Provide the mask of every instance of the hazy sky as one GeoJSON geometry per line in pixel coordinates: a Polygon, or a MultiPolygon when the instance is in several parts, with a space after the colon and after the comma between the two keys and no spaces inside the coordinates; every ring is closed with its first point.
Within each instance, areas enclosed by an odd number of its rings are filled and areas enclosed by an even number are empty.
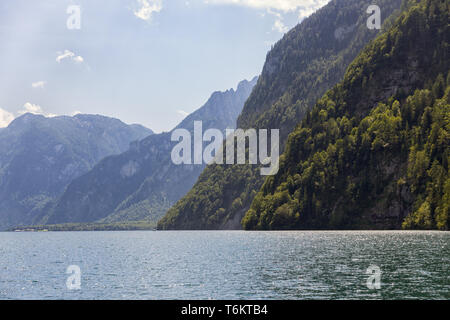
{"type": "Polygon", "coordinates": [[[236,86],[239,81],[251,78],[260,73],[268,50],[288,30],[328,1],[323,0],[67,0],[0,0],[0,127],[4,127],[16,117],[25,112],[41,113],[47,116],[58,115],[72,115],[77,112],[100,114],[116,117],[127,123],[141,123],[157,132],[170,130],[187,114],[204,104],[212,92],[225,90],[236,86]],[[78,5],[81,9],[81,29],[68,29],[67,21],[71,15],[67,13],[68,6],[78,5]]]}

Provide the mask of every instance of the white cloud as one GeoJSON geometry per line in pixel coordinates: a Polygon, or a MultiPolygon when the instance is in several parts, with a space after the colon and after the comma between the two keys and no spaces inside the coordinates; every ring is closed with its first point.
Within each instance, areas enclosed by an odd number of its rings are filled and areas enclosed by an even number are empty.
{"type": "MultiPolygon", "coordinates": [[[[290,28],[283,23],[283,14],[291,12],[297,12],[300,20],[310,15],[318,9],[328,3],[331,0],[204,0],[204,4],[229,5],[234,5],[247,7],[260,10],[266,10],[268,14],[276,17],[272,29],[281,33],[286,33],[290,28]]],[[[260,13],[261,17],[265,17],[265,12],[260,13]]]]}
{"type": "Polygon", "coordinates": [[[277,19],[274,23],[274,25],[272,29],[277,31],[281,33],[286,33],[289,29],[289,27],[285,26],[282,20],[281,19],[277,19]]]}
{"type": "Polygon", "coordinates": [[[184,117],[188,116],[189,114],[189,113],[183,110],[177,110],[177,113],[184,117]]]}
{"type": "Polygon", "coordinates": [[[77,56],[73,58],[73,61],[77,62],[75,63],[80,63],[84,62],[84,58],[80,56],[77,56]]]}
{"type": "Polygon", "coordinates": [[[80,56],[78,56],[74,53],[66,49],[64,52],[57,52],[57,56],[56,60],[59,64],[62,60],[66,59],[70,59],[75,62],[77,63],[81,63],[84,62],[84,58],[80,56]]]}
{"type": "Polygon", "coordinates": [[[288,30],[289,32],[289,27],[286,26],[283,21],[283,17],[281,13],[273,10],[269,8],[268,10],[267,8],[267,13],[276,17],[276,19],[272,28],[272,29],[281,33],[286,33],[288,30]]]}
{"type": "Polygon", "coordinates": [[[59,52],[57,53],[58,55],[56,59],[56,60],[59,64],[61,61],[62,60],[68,58],[72,58],[76,55],[74,53],[68,50],[65,50],[63,53],[59,52]]]}
{"type": "Polygon", "coordinates": [[[11,113],[1,108],[0,109],[0,128],[3,128],[8,126],[14,119],[14,115],[11,113]]]}
{"type": "Polygon", "coordinates": [[[328,0],[204,0],[205,3],[218,4],[228,4],[244,6],[257,9],[270,9],[282,11],[284,12],[295,11],[300,8],[308,8],[313,7],[318,8],[324,5],[330,1],[328,0]]]}
{"type": "Polygon", "coordinates": [[[32,88],[39,88],[43,89],[45,86],[47,82],[45,81],[36,81],[38,82],[33,82],[32,84],[32,88]]]}
{"type": "Polygon", "coordinates": [[[327,3],[329,2],[327,1],[318,1],[318,3],[313,6],[308,7],[304,7],[300,9],[299,8],[298,15],[299,19],[302,20],[307,17],[314,13],[317,10],[327,3]]]}
{"type": "Polygon", "coordinates": [[[18,112],[19,115],[22,115],[28,113],[39,115],[42,115],[46,117],[54,117],[58,116],[56,114],[48,113],[44,112],[41,106],[28,102],[24,104],[23,109],[18,112]]]}
{"type": "Polygon", "coordinates": [[[25,103],[23,107],[24,109],[18,112],[21,114],[21,115],[26,113],[39,114],[43,114],[43,110],[42,110],[41,106],[37,105],[28,102],[26,103],[25,103]]]}
{"type": "Polygon", "coordinates": [[[150,21],[152,17],[152,14],[156,12],[157,13],[161,11],[162,9],[162,0],[137,0],[140,9],[134,10],[134,15],[140,19],[147,21],[150,21]]]}

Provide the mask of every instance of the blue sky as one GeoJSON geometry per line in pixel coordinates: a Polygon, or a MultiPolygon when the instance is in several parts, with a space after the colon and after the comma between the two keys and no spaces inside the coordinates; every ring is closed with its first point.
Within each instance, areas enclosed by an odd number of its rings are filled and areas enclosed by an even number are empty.
{"type": "Polygon", "coordinates": [[[189,113],[204,104],[212,92],[225,90],[236,86],[239,81],[251,78],[260,73],[268,50],[289,29],[327,2],[327,0],[71,0],[1,0],[0,8],[0,127],[4,127],[16,117],[25,112],[39,113],[47,116],[62,115],[72,115],[78,112],[100,114],[116,117],[127,123],[140,123],[158,132],[170,130],[189,113]],[[73,30],[67,29],[67,8],[73,4],[81,7],[81,28],[73,30]]]}

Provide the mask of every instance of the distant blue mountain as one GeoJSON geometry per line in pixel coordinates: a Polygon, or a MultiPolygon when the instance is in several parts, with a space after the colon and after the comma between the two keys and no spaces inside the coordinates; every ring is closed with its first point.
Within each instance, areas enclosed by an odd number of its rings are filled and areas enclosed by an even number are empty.
{"type": "Polygon", "coordinates": [[[151,130],[139,125],[128,125],[116,119],[97,115],[86,115],[80,114],[72,117],[66,116],[47,118],[43,116],[27,113],[14,120],[8,127],[0,129],[0,230],[13,226],[30,224],[41,217],[44,208],[64,192],[67,185],[73,180],[93,168],[99,161],[107,156],[121,153],[128,149],[131,142],[141,139],[153,134],[151,130]]]}
{"type": "MultiPolygon", "coordinates": [[[[111,223],[127,221],[144,221],[156,223],[164,214],[168,208],[184,195],[194,184],[205,165],[174,165],[171,160],[171,150],[176,143],[171,141],[171,132],[156,134],[133,144],[129,150],[119,155],[107,157],[86,174],[74,180],[68,187],[48,216],[40,222],[50,224],[74,222],[98,222],[111,223]]],[[[253,80],[240,82],[236,90],[232,89],[224,92],[214,92],[205,105],[185,118],[176,128],[183,128],[193,133],[194,121],[202,121],[204,131],[210,128],[216,128],[220,130],[236,127],[236,120],[257,81],[257,76],[253,80]]]]}

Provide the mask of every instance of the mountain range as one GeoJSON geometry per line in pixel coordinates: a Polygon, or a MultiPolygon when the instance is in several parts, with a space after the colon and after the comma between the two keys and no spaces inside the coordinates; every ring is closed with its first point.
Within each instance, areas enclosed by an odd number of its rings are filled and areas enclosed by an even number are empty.
{"type": "Polygon", "coordinates": [[[167,230],[239,229],[254,230],[342,229],[448,229],[450,225],[450,71],[450,3],[445,0],[377,0],[369,4],[381,7],[383,22],[380,30],[368,27],[367,0],[333,0],[291,30],[269,51],[260,77],[240,82],[236,89],[213,93],[205,105],[187,117],[173,131],[156,134],[142,127],[125,125],[118,120],[92,116],[46,118],[28,114],[17,119],[0,132],[0,228],[30,224],[48,225],[86,223],[92,228],[97,224],[135,223],[167,230]],[[202,121],[203,130],[214,128],[223,131],[228,128],[280,129],[280,146],[279,171],[273,176],[261,176],[258,165],[187,164],[177,165],[172,162],[171,152],[176,144],[171,138],[176,129],[185,129],[193,136],[194,121],[202,121]]]}
{"type": "Polygon", "coordinates": [[[97,115],[86,115],[80,114],[72,117],[64,116],[49,118],[39,115],[28,113],[19,117],[0,131],[0,230],[13,226],[32,224],[38,221],[52,203],[64,190],[72,180],[87,172],[104,157],[123,152],[129,148],[131,142],[138,140],[153,134],[151,130],[139,125],[128,125],[116,119],[97,115]]]}
{"type": "Polygon", "coordinates": [[[257,81],[257,76],[250,81],[245,80],[239,83],[236,90],[232,89],[222,92],[214,92],[203,106],[188,116],[170,132],[155,134],[132,144],[129,150],[118,155],[108,157],[99,162],[92,170],[72,181],[55,205],[50,209],[48,214],[40,223],[52,224],[89,222],[110,223],[126,221],[143,221],[156,223],[172,205],[190,189],[205,166],[192,164],[175,165],[171,159],[171,151],[177,143],[170,140],[173,130],[181,128],[186,129],[193,135],[194,121],[202,121],[203,129],[215,128],[223,131],[228,128],[236,128],[236,120],[253,88],[257,81]]]}
{"type": "Polygon", "coordinates": [[[171,208],[158,225],[158,229],[213,229],[244,228],[248,230],[323,229],[449,229],[450,189],[449,163],[450,147],[450,77],[449,70],[450,56],[449,2],[441,0],[414,1],[377,3],[388,18],[379,34],[371,34],[360,21],[352,23],[365,6],[364,2],[349,0],[331,2],[286,35],[269,54],[260,81],[247,102],[237,124],[248,128],[253,126],[289,128],[285,151],[279,160],[280,168],[278,173],[265,179],[257,176],[254,166],[208,166],[190,192],[171,208]],[[355,37],[356,42],[347,42],[355,55],[353,61],[345,60],[331,49],[340,42],[340,37],[332,38],[330,24],[337,28],[339,19],[347,20],[344,36],[355,37]],[[339,61],[341,68],[325,63],[324,70],[302,74],[306,67],[318,65],[330,59],[339,61]],[[323,90],[312,90],[321,98],[308,100],[303,83],[310,86],[307,92],[317,83],[324,83],[323,90]],[[323,82],[331,71],[339,81],[333,85],[333,80],[323,82]],[[304,60],[291,60],[296,54],[305,52],[304,60]],[[295,127],[290,130],[289,119],[297,119],[295,127]],[[292,40],[305,37],[304,42],[292,40]],[[308,28],[314,21],[316,26],[308,28]]]}
{"type": "MultiPolygon", "coordinates": [[[[246,103],[237,123],[239,128],[263,128],[280,130],[280,150],[282,151],[289,135],[295,127],[305,116],[323,94],[341,80],[347,68],[365,46],[391,24],[394,17],[400,13],[401,0],[387,0],[377,1],[377,5],[383,10],[384,22],[382,30],[368,29],[366,22],[369,17],[366,12],[368,2],[359,0],[331,1],[291,30],[278,42],[268,54],[258,83],[246,103]]],[[[218,165],[214,164],[207,167],[191,191],[171,208],[159,224],[159,229],[242,229],[241,221],[265,179],[260,175],[258,167],[253,165],[218,165]]]]}

